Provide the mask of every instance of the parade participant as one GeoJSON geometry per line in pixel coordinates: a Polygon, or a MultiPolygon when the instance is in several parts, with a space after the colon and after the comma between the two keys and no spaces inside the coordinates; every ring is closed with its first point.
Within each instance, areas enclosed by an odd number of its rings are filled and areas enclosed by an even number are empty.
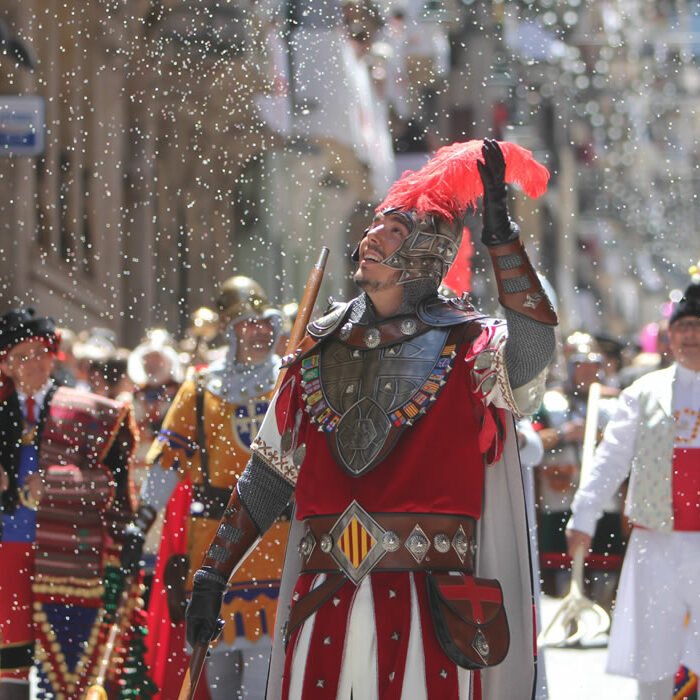
{"type": "MultiPolygon", "coordinates": [[[[538,538],[543,591],[552,596],[562,596],[568,591],[570,574],[565,528],[571,513],[570,507],[580,478],[587,405],[590,386],[603,378],[604,360],[593,337],[589,334],[579,331],[570,335],[564,344],[567,370],[567,380],[562,388],[552,387],[545,392],[542,404],[534,418],[533,423],[545,447],[545,456],[536,472],[536,490],[538,517],[538,538]]],[[[611,607],[624,549],[621,518],[621,498],[617,495],[606,507],[606,511],[598,527],[592,553],[587,559],[589,571],[596,571],[589,591],[592,598],[607,609],[611,607]]],[[[616,399],[606,398],[598,402],[598,431],[603,430],[616,404],[616,399]]]]}
{"type": "Polygon", "coordinates": [[[104,385],[104,363],[114,356],[117,349],[115,342],[115,336],[113,332],[105,328],[95,327],[88,330],[84,330],[78,334],[78,340],[73,345],[73,351],[76,361],[76,388],[94,393],[107,394],[104,385]]]}
{"type": "Polygon", "coordinates": [[[2,532],[0,554],[3,570],[0,587],[0,699],[9,700],[29,699],[29,671],[35,659],[35,644],[40,665],[42,690],[51,697],[82,698],[95,673],[105,640],[107,605],[113,603],[118,592],[112,589],[124,523],[131,519],[133,511],[129,495],[129,462],[135,439],[135,428],[129,407],[96,395],[57,385],[50,378],[59,341],[52,319],[38,317],[32,308],[6,312],[0,318],[0,489],[2,493],[2,532]]]}
{"type": "MultiPolygon", "coordinates": [[[[184,378],[183,366],[173,338],[164,328],[154,328],[147,331],[144,339],[129,355],[127,365],[127,374],[133,385],[133,392],[130,398],[134,408],[134,414],[139,430],[139,439],[135,452],[132,470],[136,487],[139,491],[147,476],[149,466],[147,455],[160,430],[164,418],[184,378]]],[[[144,547],[145,565],[144,572],[147,582],[152,574],[162,532],[162,513],[160,513],[150,531],[144,547]]]]}
{"type": "Polygon", "coordinates": [[[227,579],[294,495],[296,503],[295,527],[289,543],[267,698],[467,698],[482,680],[467,671],[505,661],[482,673],[486,698],[530,698],[534,688],[533,614],[524,499],[512,415],[534,412],[541,400],[545,369],[553,352],[556,317],[520,242],[519,229],[508,217],[505,180],[518,180],[531,196],[545,190],[547,172],[523,148],[488,140],[446,146],[419,173],[407,173],[393,186],[352,257],[358,263],[354,278],[363,293],[349,303],[334,303],[327,314],[311,324],[300,348],[288,358],[287,372],[257,436],[252,457],[236,487],[202,567],[197,572],[188,614],[188,638],[191,644],[204,644],[217,635],[217,617],[227,579]],[[507,323],[479,315],[464,298],[447,301],[436,292],[459,248],[465,210],[484,192],[482,238],[492,258],[507,323]],[[510,652],[507,647],[503,604],[508,611],[510,652]],[[450,607],[471,620],[472,624],[451,616],[450,607]],[[454,641],[452,623],[463,628],[454,641]]]}
{"type": "Polygon", "coordinates": [[[589,478],[580,485],[572,505],[573,515],[567,527],[570,553],[590,548],[591,535],[607,501],[629,475],[625,512],[634,526],[625,556],[612,625],[607,666],[607,672],[638,679],[640,698],[671,698],[674,676],[680,662],[695,673],[700,671],[700,471],[697,467],[700,456],[700,284],[691,284],[671,313],[668,332],[674,362],[670,367],[647,374],[622,392],[618,407],[595,454],[589,478]]]}
{"type": "MultiPolygon", "coordinates": [[[[251,278],[236,276],[224,282],[216,303],[219,321],[228,344],[225,357],[196,372],[193,377],[184,382],[169,409],[146,461],[152,464],[141,492],[139,512],[123,557],[124,568],[132,571],[141,557],[144,539],[157,513],[165,508],[173,492],[183,518],[179,523],[169,513],[161,541],[149,611],[152,672],[163,698],[176,698],[188,660],[184,653],[184,605],[194,571],[200,566],[231,493],[250,456],[251,443],[266,412],[279,368],[279,357],[271,350],[281,329],[282,314],[271,306],[262,288],[251,278]],[[185,539],[175,551],[173,540],[181,539],[184,528],[185,539]]],[[[223,638],[214,650],[206,671],[211,698],[260,697],[264,692],[288,523],[278,522],[272,527],[261,548],[234,577],[225,593],[223,638]]]]}
{"type": "Polygon", "coordinates": [[[195,367],[209,363],[211,352],[220,333],[220,325],[218,315],[215,311],[207,307],[200,307],[192,313],[190,325],[185,336],[180,342],[179,349],[181,354],[188,358],[188,364],[195,367]]]}

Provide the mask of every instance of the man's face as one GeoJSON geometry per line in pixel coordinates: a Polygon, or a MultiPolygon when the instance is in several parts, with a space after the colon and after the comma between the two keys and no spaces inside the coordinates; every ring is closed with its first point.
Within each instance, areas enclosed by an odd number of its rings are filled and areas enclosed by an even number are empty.
{"type": "Polygon", "coordinates": [[[54,357],[52,352],[47,348],[41,340],[35,338],[23,341],[9,350],[0,365],[0,369],[13,380],[16,388],[28,395],[32,395],[46,384],[53,368],[54,357]]]}
{"type": "Polygon", "coordinates": [[[255,318],[247,318],[235,324],[235,330],[237,338],[237,358],[239,362],[256,364],[264,360],[270,352],[274,339],[274,329],[273,324],[269,319],[255,318]]]}
{"type": "Polygon", "coordinates": [[[143,367],[147,377],[147,384],[152,385],[163,384],[167,383],[171,376],[171,364],[169,359],[164,355],[157,351],[152,351],[147,353],[143,357],[143,367]]]}
{"type": "Polygon", "coordinates": [[[694,371],[700,371],[700,318],[691,316],[684,316],[670,324],[668,331],[670,349],[675,360],[681,365],[694,371]]]}
{"type": "Polygon", "coordinates": [[[378,214],[359,245],[359,264],[354,276],[354,281],[362,288],[371,293],[395,286],[400,276],[400,272],[380,263],[398,249],[410,232],[408,227],[400,216],[393,214],[378,214]]]}

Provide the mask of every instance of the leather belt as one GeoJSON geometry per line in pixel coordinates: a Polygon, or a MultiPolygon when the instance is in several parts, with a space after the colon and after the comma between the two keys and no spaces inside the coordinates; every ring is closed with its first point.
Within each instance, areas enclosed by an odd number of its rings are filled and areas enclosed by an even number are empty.
{"type": "Polygon", "coordinates": [[[341,516],[318,516],[305,519],[305,533],[299,544],[303,573],[329,573],[341,571],[357,585],[368,572],[375,570],[390,570],[394,571],[423,570],[473,571],[476,551],[475,519],[465,516],[404,513],[390,514],[369,514],[354,501],[341,516]]]}

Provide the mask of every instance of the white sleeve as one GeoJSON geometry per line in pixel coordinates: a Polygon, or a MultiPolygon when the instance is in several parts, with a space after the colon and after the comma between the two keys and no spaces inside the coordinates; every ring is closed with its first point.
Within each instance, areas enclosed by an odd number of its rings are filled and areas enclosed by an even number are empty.
{"type": "Polygon", "coordinates": [[[544,455],[544,448],[540,437],[533,427],[530,418],[523,418],[517,422],[516,426],[518,434],[524,439],[524,443],[519,449],[521,464],[526,468],[530,469],[535,467],[541,463],[544,455]]]}
{"type": "Polygon", "coordinates": [[[467,360],[474,360],[472,372],[477,394],[484,402],[512,412],[518,420],[524,416],[531,415],[537,411],[544,395],[547,370],[546,368],[523,386],[513,389],[510,384],[505,357],[505,349],[508,333],[506,321],[496,320],[484,326],[482,333],[467,356],[467,360]]]}
{"type": "Polygon", "coordinates": [[[634,455],[639,419],[639,401],[635,392],[627,390],[620,395],[617,408],[606,428],[603,439],[595,452],[592,468],[579,486],[572,504],[572,515],[566,529],[576,529],[592,536],[595,532],[596,522],[601,516],[606,505],[628,475],[634,455]]]}
{"type": "Polygon", "coordinates": [[[161,466],[160,461],[156,461],[149,470],[147,477],[141,488],[140,497],[141,504],[150,506],[159,512],[164,509],[179,481],[177,470],[172,468],[165,469],[161,466]]]}

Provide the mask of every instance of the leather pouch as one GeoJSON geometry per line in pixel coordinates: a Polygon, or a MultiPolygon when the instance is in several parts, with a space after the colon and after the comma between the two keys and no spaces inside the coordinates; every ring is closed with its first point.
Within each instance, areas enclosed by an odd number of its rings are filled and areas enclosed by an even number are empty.
{"type": "Polygon", "coordinates": [[[435,632],[442,649],[449,658],[460,667],[475,670],[499,664],[507,654],[510,639],[501,586],[497,580],[477,578],[468,574],[428,573],[426,578],[428,600],[435,632]]]}

